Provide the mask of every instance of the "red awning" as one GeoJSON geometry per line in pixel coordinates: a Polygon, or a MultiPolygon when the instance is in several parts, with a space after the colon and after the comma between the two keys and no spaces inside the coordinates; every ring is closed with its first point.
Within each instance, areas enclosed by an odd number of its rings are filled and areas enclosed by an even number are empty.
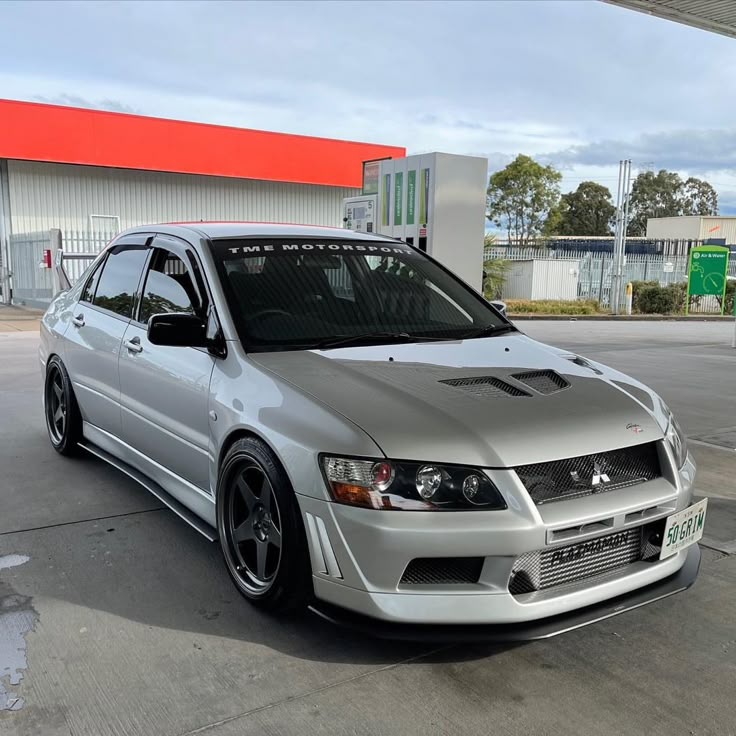
{"type": "Polygon", "coordinates": [[[362,161],[370,159],[405,156],[406,148],[206,124],[87,109],[0,99],[0,158],[90,165],[350,187],[361,187],[362,161]]]}

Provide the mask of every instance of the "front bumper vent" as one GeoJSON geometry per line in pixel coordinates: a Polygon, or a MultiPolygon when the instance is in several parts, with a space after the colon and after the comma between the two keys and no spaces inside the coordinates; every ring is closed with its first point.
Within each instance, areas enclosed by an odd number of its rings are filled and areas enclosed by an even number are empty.
{"type": "Polygon", "coordinates": [[[662,477],[656,441],[626,448],[556,461],[520,466],[514,469],[536,505],[610,491],[642,483],[662,477]]]}
{"type": "Polygon", "coordinates": [[[527,553],[516,559],[509,580],[509,592],[518,595],[548,589],[589,578],[628,566],[636,562],[657,560],[660,552],[664,519],[651,524],[618,532],[573,545],[547,549],[527,553]]]}
{"type": "Polygon", "coordinates": [[[484,561],[484,557],[465,557],[463,558],[418,558],[411,561],[406,568],[400,580],[400,585],[434,585],[473,584],[478,582],[484,561]]]}

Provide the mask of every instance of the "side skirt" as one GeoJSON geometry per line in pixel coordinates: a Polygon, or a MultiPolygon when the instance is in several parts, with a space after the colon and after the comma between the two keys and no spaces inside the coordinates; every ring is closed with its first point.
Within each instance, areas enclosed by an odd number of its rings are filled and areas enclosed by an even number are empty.
{"type": "Polygon", "coordinates": [[[207,539],[215,542],[218,538],[216,530],[199,517],[193,513],[166,491],[157,483],[127,463],[119,459],[85,439],[78,444],[84,449],[121,471],[144,487],[177,515],[189,524],[207,539]]]}

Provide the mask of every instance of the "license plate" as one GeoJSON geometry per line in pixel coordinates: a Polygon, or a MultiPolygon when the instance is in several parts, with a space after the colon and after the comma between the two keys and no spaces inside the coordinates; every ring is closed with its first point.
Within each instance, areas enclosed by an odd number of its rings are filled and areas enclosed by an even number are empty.
{"type": "Polygon", "coordinates": [[[659,558],[664,559],[691,545],[700,540],[703,535],[707,503],[707,498],[667,518],[663,536],[663,541],[659,558]]]}

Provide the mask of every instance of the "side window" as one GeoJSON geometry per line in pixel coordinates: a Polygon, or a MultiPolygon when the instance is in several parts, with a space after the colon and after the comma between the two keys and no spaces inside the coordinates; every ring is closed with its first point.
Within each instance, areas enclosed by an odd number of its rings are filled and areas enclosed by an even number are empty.
{"type": "Polygon", "coordinates": [[[93,305],[109,310],[126,318],[131,317],[135,296],[148,253],[148,248],[143,246],[121,246],[112,250],[108,256],[102,269],[93,299],[93,305]]]}
{"type": "Polygon", "coordinates": [[[103,259],[94,269],[83,290],[80,297],[80,301],[92,303],[105,260],[103,259]]]}
{"type": "Polygon", "coordinates": [[[180,312],[194,314],[199,306],[199,302],[189,270],[184,262],[174,253],[161,249],[156,249],[146,279],[142,294],[139,321],[145,324],[153,314],[180,312]]]}

